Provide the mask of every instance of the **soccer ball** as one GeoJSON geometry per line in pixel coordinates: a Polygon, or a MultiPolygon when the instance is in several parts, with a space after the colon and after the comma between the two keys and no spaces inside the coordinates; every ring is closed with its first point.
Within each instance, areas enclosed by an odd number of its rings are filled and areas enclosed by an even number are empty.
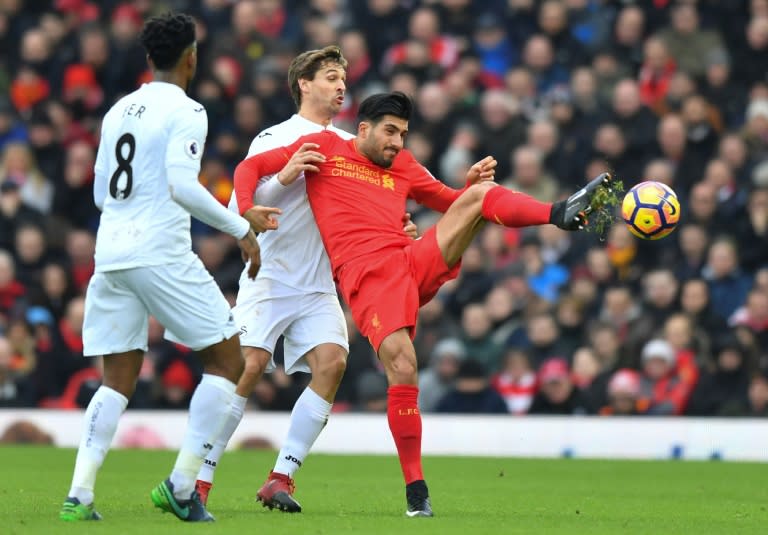
{"type": "Polygon", "coordinates": [[[627,192],[622,203],[622,216],[631,233],[640,238],[648,240],[655,240],[663,238],[670,234],[678,223],[680,215],[680,203],[674,191],[663,183],[652,181],[646,181],[636,185],[627,192]]]}

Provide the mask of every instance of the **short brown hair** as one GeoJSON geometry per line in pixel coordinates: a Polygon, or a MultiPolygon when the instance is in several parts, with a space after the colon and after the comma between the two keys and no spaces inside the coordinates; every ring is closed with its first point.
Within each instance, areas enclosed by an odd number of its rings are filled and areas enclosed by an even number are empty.
{"type": "Polygon", "coordinates": [[[288,80],[292,97],[298,110],[301,105],[301,91],[299,85],[299,79],[313,80],[317,72],[329,63],[337,64],[345,70],[347,69],[348,62],[343,56],[339,47],[334,45],[330,45],[321,49],[311,50],[302,53],[295,57],[291,63],[288,70],[288,80]]]}

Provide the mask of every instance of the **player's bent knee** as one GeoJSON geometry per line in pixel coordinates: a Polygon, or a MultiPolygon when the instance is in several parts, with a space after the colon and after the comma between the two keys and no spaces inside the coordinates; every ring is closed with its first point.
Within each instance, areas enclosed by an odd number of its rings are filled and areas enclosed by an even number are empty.
{"type": "Polygon", "coordinates": [[[242,354],[240,348],[239,338],[235,336],[228,339],[225,339],[200,351],[199,353],[204,366],[205,372],[224,377],[232,382],[237,383],[244,370],[244,363],[242,354]]]}
{"type": "Polygon", "coordinates": [[[483,182],[481,183],[471,185],[459,198],[456,202],[455,205],[468,209],[472,208],[479,212],[486,194],[491,189],[498,186],[495,182],[483,182]]]}
{"type": "Polygon", "coordinates": [[[261,378],[265,371],[271,357],[270,353],[257,348],[247,348],[243,347],[243,354],[245,358],[244,369],[240,382],[254,386],[261,378]]]}
{"type": "Polygon", "coordinates": [[[390,362],[386,373],[391,384],[417,384],[417,365],[414,357],[407,353],[400,353],[390,360],[390,362]]]}
{"type": "Polygon", "coordinates": [[[346,369],[346,354],[334,354],[333,356],[323,361],[319,364],[319,368],[316,373],[333,380],[336,382],[340,381],[344,374],[346,369]]]}

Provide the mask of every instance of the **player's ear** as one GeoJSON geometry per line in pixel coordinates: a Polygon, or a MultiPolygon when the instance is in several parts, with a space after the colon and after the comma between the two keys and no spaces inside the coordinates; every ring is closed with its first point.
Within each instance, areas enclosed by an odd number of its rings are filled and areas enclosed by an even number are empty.
{"type": "Polygon", "coordinates": [[[300,92],[308,92],[309,90],[309,80],[303,78],[299,78],[298,80],[298,84],[300,92]]]}
{"type": "Polygon", "coordinates": [[[361,121],[358,125],[358,136],[362,139],[366,139],[370,130],[371,125],[372,124],[367,121],[361,121]]]}

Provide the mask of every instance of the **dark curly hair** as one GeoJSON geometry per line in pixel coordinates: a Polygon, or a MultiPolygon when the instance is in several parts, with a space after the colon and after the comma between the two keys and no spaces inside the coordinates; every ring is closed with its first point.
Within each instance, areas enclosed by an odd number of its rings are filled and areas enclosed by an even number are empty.
{"type": "Polygon", "coordinates": [[[358,122],[368,121],[376,124],[384,115],[391,115],[402,119],[409,120],[412,114],[413,104],[411,99],[399,90],[387,93],[381,93],[372,95],[365,99],[360,105],[358,112],[358,122]]]}
{"type": "Polygon", "coordinates": [[[178,62],[184,50],[195,41],[195,24],[192,17],[186,14],[170,12],[154,17],[146,21],[139,37],[141,43],[157,69],[166,70],[173,68],[178,62]]]}

